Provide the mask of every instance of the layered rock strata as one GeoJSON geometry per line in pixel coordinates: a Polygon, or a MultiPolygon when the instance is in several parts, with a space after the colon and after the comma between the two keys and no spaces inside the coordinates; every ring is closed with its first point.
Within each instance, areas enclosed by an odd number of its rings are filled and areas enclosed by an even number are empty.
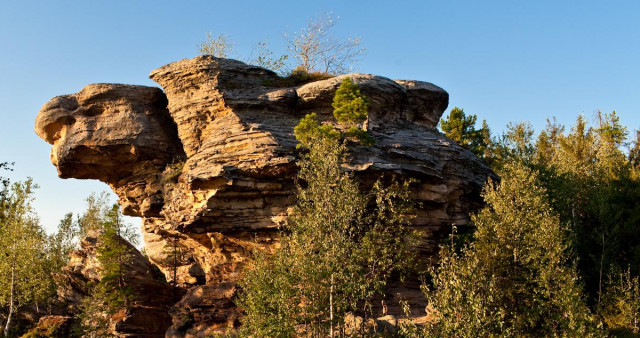
{"type": "MultiPolygon", "coordinates": [[[[184,295],[184,291],[168,284],[160,271],[153,265],[134,247],[126,241],[121,239],[125,254],[128,258],[125,263],[124,286],[131,290],[129,309],[120,311],[112,317],[111,330],[114,336],[123,337],[142,337],[151,338],[164,336],[171,323],[169,312],[170,307],[184,295]]],[[[80,310],[80,306],[84,297],[90,296],[88,288],[91,284],[95,284],[101,280],[100,272],[103,267],[97,257],[97,245],[100,240],[101,232],[91,231],[80,243],[80,248],[72,253],[70,261],[57,278],[58,294],[61,299],[65,300],[67,307],[66,312],[70,314],[77,314],[80,310]]],[[[68,317],[59,316],[50,321],[60,321],[67,324],[68,317]]]]}
{"type": "Polygon", "coordinates": [[[345,169],[353,172],[366,186],[384,174],[414,179],[413,196],[420,205],[409,227],[418,231],[421,239],[415,250],[425,257],[433,255],[441,238],[454,225],[467,225],[469,213],[480,207],[480,190],[492,173],[481,160],[437,131],[435,127],[448,102],[448,92],[432,84],[418,81],[395,80],[368,74],[349,74],[294,86],[271,71],[233,60],[202,56],[172,63],[153,71],[150,76],[162,89],[132,85],[92,84],[75,94],[56,97],[43,106],[36,120],[36,133],[52,145],[51,159],[61,177],[98,179],[110,185],[119,197],[125,214],[142,217],[144,237],[149,258],[162,269],[168,279],[186,287],[198,285],[216,286],[224,282],[236,282],[253,249],[276,250],[280,232],[295,201],[296,161],[299,157],[292,129],[305,114],[315,112],[325,123],[332,123],[332,97],[343,78],[350,77],[370,99],[370,110],[365,126],[376,143],[371,147],[352,145],[345,169]]]}

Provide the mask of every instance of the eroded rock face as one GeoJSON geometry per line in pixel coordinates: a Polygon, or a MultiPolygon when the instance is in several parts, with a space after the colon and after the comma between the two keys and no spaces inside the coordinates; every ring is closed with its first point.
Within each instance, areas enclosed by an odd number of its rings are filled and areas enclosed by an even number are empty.
{"type": "Polygon", "coordinates": [[[237,328],[240,323],[239,319],[241,315],[241,311],[234,304],[233,299],[236,294],[236,284],[228,281],[214,285],[197,286],[189,289],[187,293],[170,311],[172,318],[172,324],[167,333],[167,337],[206,337],[219,335],[223,335],[231,329],[237,328]]]}
{"type": "Polygon", "coordinates": [[[426,257],[433,255],[443,234],[448,233],[452,224],[465,225],[469,214],[481,205],[480,190],[492,172],[482,161],[438,132],[435,127],[448,102],[448,95],[443,89],[426,82],[397,80],[366,74],[349,74],[292,87],[279,86],[285,82],[271,71],[232,60],[202,56],[173,63],[153,71],[150,76],[163,90],[147,87],[103,84],[86,86],[80,93],[54,98],[43,107],[36,121],[36,133],[53,145],[51,158],[61,177],[92,178],[107,182],[118,195],[126,214],[141,216],[149,258],[162,269],[168,279],[186,287],[234,282],[241,278],[242,267],[253,249],[275,250],[278,246],[279,228],[284,225],[294,202],[297,151],[293,128],[306,113],[316,112],[323,121],[332,121],[331,99],[343,78],[350,77],[370,99],[370,111],[365,125],[376,144],[371,147],[352,145],[345,169],[353,172],[367,186],[383,174],[416,179],[412,194],[421,205],[410,226],[421,234],[421,241],[415,249],[426,257]]]}
{"type": "MultiPolygon", "coordinates": [[[[125,264],[124,284],[132,290],[129,311],[121,310],[115,317],[112,328],[113,334],[120,337],[132,336],[141,337],[164,337],[166,331],[171,324],[171,318],[168,312],[170,307],[183,296],[184,291],[168,284],[159,270],[153,265],[134,247],[122,239],[121,243],[125,246],[125,252],[129,258],[125,264]]],[[[86,237],[81,240],[80,248],[72,253],[71,259],[57,278],[59,287],[57,291],[60,298],[66,301],[67,307],[67,312],[71,314],[78,313],[82,299],[89,295],[88,284],[100,282],[101,276],[100,272],[102,267],[96,255],[101,233],[96,231],[91,231],[86,237]]]]}
{"type": "Polygon", "coordinates": [[[35,128],[37,134],[46,141],[54,145],[51,152],[52,163],[57,167],[59,176],[63,178],[97,179],[109,184],[118,195],[125,214],[135,216],[158,216],[163,204],[162,185],[159,181],[160,174],[167,164],[184,160],[184,152],[177,136],[175,123],[170,118],[166,108],[167,104],[166,96],[159,88],[116,84],[91,84],[75,94],[55,97],[44,105],[37,117],[35,128]]]}

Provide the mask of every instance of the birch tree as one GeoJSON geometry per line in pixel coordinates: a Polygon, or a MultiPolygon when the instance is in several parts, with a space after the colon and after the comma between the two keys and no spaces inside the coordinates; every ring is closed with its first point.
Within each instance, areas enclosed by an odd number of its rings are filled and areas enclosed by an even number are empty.
{"type": "Polygon", "coordinates": [[[33,193],[36,186],[30,179],[23,182],[16,182],[12,184],[5,190],[0,207],[1,218],[0,229],[0,305],[6,310],[4,327],[3,332],[5,337],[10,334],[12,321],[19,312],[21,308],[27,305],[42,305],[53,292],[53,281],[47,265],[46,253],[46,235],[41,227],[32,207],[33,193]]]}

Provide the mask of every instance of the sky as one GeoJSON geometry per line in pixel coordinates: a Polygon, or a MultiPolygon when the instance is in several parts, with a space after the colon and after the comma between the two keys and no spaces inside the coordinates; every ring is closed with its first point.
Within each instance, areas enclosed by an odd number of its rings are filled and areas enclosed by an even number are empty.
{"type": "Polygon", "coordinates": [[[330,12],[339,19],[334,32],[338,38],[360,37],[366,53],[357,64],[359,73],[371,73],[395,79],[411,79],[432,82],[450,93],[450,108],[458,107],[487,121],[494,134],[502,132],[508,122],[529,121],[537,131],[544,127],[546,118],[555,116],[561,124],[571,125],[579,113],[591,120],[597,111],[608,112],[615,110],[630,131],[640,128],[640,1],[389,1],[266,1],[144,1],[138,0],[116,1],[18,1],[0,0],[0,161],[15,162],[14,171],[0,174],[19,181],[31,176],[40,187],[35,195],[34,206],[47,230],[53,231],[66,212],[82,212],[87,195],[109,189],[106,184],[92,180],[60,179],[49,159],[50,145],[38,138],[33,130],[35,118],[41,106],[54,96],[77,92],[87,84],[104,82],[158,86],[147,77],[152,70],[170,62],[198,56],[198,44],[204,40],[207,32],[228,35],[239,57],[247,57],[259,42],[267,39],[272,50],[279,55],[287,52],[282,34],[303,28],[309,19],[330,12]]]}

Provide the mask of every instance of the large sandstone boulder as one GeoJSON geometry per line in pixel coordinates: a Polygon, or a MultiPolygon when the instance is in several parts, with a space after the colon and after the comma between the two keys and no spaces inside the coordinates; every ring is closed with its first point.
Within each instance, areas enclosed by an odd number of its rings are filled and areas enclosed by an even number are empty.
{"type": "MultiPolygon", "coordinates": [[[[139,337],[164,337],[166,331],[171,324],[171,318],[169,314],[169,308],[184,295],[184,291],[167,283],[158,268],[153,265],[134,247],[126,241],[120,240],[125,249],[125,253],[129,258],[125,264],[124,284],[132,291],[130,307],[126,312],[123,308],[113,319],[112,331],[115,336],[124,337],[132,336],[139,337]]],[[[58,277],[58,296],[66,302],[68,314],[75,314],[79,312],[79,306],[84,297],[89,295],[88,285],[98,283],[101,278],[100,272],[102,268],[96,250],[102,233],[92,230],[80,243],[80,248],[72,253],[70,260],[58,277]]],[[[49,321],[59,320],[67,325],[67,319],[63,316],[49,321]]]]}
{"type": "Polygon", "coordinates": [[[373,147],[352,145],[345,169],[353,172],[366,186],[384,174],[417,180],[412,186],[413,196],[420,205],[409,227],[417,231],[421,239],[414,249],[426,258],[433,255],[442,236],[450,231],[452,225],[465,225],[470,220],[468,214],[481,206],[480,192],[484,184],[493,174],[481,160],[434,129],[448,102],[448,92],[432,84],[418,81],[393,80],[368,74],[350,74],[293,86],[271,71],[233,60],[202,56],[175,62],[153,71],[150,76],[162,89],[139,86],[105,84],[89,85],[78,93],[54,98],[42,107],[36,122],[36,133],[53,145],[51,158],[61,177],[98,179],[110,185],[118,196],[126,214],[142,217],[148,257],[162,269],[168,279],[186,287],[234,282],[241,278],[242,267],[255,248],[272,251],[278,248],[279,229],[284,225],[295,200],[296,161],[299,157],[292,129],[305,114],[315,111],[323,121],[332,121],[331,102],[335,91],[345,77],[351,77],[371,102],[366,128],[375,140],[373,147]]]}

